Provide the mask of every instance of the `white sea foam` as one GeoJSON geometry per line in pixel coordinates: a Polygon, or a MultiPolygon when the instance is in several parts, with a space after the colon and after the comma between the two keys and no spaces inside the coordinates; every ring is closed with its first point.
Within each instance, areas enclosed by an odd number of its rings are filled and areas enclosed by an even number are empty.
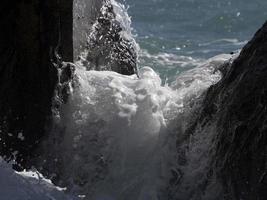
{"type": "Polygon", "coordinates": [[[139,58],[142,64],[143,63],[150,62],[150,63],[162,66],[163,67],[168,69],[177,68],[190,68],[195,67],[201,65],[204,61],[203,59],[199,59],[188,56],[184,56],[180,55],[180,56],[175,54],[169,53],[164,53],[152,54],[147,51],[147,50],[142,49],[140,52],[139,58]]]}
{"type": "Polygon", "coordinates": [[[228,59],[230,55],[222,55],[210,60],[203,65],[178,76],[176,81],[170,86],[163,86],[159,75],[149,67],[140,68],[140,78],[134,76],[125,76],[111,71],[86,71],[81,65],[76,71],[77,85],[67,104],[63,106],[61,113],[62,118],[61,125],[65,131],[64,139],[61,144],[59,156],[63,159],[62,175],[73,191],[74,192],[83,193],[92,199],[96,200],[101,198],[138,200],[157,199],[161,189],[165,187],[170,177],[170,170],[175,164],[176,149],[175,145],[179,131],[171,128],[174,120],[181,119],[189,109],[192,99],[197,99],[205,89],[220,79],[220,73],[215,69],[228,59]],[[71,188],[75,184],[81,186],[71,188]]]}
{"type": "MultiPolygon", "coordinates": [[[[131,200],[166,199],[166,188],[177,166],[177,148],[176,143],[182,137],[183,131],[190,122],[189,116],[195,104],[207,88],[218,81],[221,75],[217,68],[223,63],[230,58],[230,55],[221,55],[206,61],[187,56],[180,56],[168,53],[151,54],[144,50],[139,50],[140,63],[148,63],[152,66],[157,65],[163,66],[167,69],[195,68],[186,72],[179,74],[171,85],[163,84],[158,74],[151,67],[141,67],[138,79],[137,75],[126,76],[110,71],[87,71],[81,62],[76,63],[78,66],[76,70],[76,83],[69,97],[67,104],[63,105],[60,112],[61,120],[55,129],[52,137],[53,149],[50,149],[55,155],[60,165],[60,177],[63,183],[68,187],[68,191],[78,194],[82,194],[83,198],[90,200],[114,199],[119,200],[131,200]],[[53,142],[56,137],[56,146],[53,142]]],[[[116,19],[123,27],[122,36],[136,44],[131,33],[131,21],[124,6],[115,1],[111,0],[116,15],[116,19]]],[[[188,160],[193,165],[184,170],[186,174],[191,168],[201,172],[202,167],[194,168],[197,164],[196,154],[192,151],[188,160]]],[[[205,137],[199,139],[199,143],[194,143],[195,146],[200,145],[205,151],[205,137]]],[[[206,163],[198,162],[204,168],[206,163]]]]}
{"type": "MultiPolygon", "coordinates": [[[[144,67],[140,69],[139,79],[135,76],[125,76],[111,71],[86,71],[79,62],[76,71],[76,85],[72,92],[66,105],[62,106],[60,113],[61,119],[48,140],[52,140],[53,148],[49,149],[59,162],[60,173],[63,185],[66,184],[68,190],[73,192],[83,199],[94,200],[130,200],[167,199],[164,192],[171,179],[172,171],[179,175],[177,168],[177,159],[178,153],[176,143],[182,136],[183,132],[190,120],[190,113],[194,108],[193,104],[197,102],[208,87],[220,80],[221,75],[217,68],[231,57],[229,55],[221,55],[206,61],[187,56],[180,56],[168,53],[151,54],[144,50],[140,51],[140,60],[148,60],[151,65],[158,64],[167,68],[195,68],[179,75],[173,83],[168,86],[163,84],[158,74],[151,67],[144,67]]],[[[62,188],[55,187],[50,181],[37,172],[28,172],[16,173],[5,163],[0,159],[0,175],[1,195],[5,200],[26,199],[69,199],[62,192],[62,188]],[[19,192],[14,194],[14,188],[19,192]]],[[[200,177],[206,169],[210,159],[208,154],[214,130],[213,124],[191,136],[189,145],[185,147],[187,163],[184,167],[178,166],[184,175],[183,182],[178,189],[174,188],[175,194],[181,199],[189,199],[193,192],[200,192],[193,195],[196,200],[203,194],[196,189],[201,181],[200,177]]],[[[123,5],[111,0],[116,13],[116,19],[122,26],[123,30],[121,34],[135,44],[131,34],[131,21],[123,5]]],[[[236,39],[224,39],[199,45],[206,46],[223,42],[239,45],[244,44],[236,39]]],[[[23,141],[23,134],[18,137],[23,141]]]]}

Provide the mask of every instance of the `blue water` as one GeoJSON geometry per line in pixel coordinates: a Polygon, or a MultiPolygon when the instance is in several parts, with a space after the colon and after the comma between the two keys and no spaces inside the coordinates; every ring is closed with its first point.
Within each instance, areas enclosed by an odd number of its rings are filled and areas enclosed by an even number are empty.
{"type": "Polygon", "coordinates": [[[123,3],[129,6],[128,12],[132,19],[134,32],[137,36],[137,40],[141,48],[143,53],[140,54],[140,65],[149,65],[153,67],[160,73],[162,77],[171,79],[177,74],[187,69],[194,67],[203,60],[222,53],[228,53],[240,49],[253,35],[267,19],[267,0],[124,0],[123,3]]]}

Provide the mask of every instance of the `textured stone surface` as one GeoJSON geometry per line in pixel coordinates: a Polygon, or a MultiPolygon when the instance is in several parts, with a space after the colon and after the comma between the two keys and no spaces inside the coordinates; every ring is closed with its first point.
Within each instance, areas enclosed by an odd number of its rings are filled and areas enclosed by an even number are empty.
{"type": "Polygon", "coordinates": [[[73,28],[74,32],[73,36],[74,40],[74,60],[78,60],[78,57],[85,48],[87,38],[91,30],[91,28],[93,24],[97,18],[99,14],[99,11],[105,0],[74,0],[74,9],[73,7],[74,19],[73,17],[74,24],[73,28]]]}
{"type": "Polygon", "coordinates": [[[114,5],[110,1],[106,1],[101,8],[101,11],[94,24],[91,32],[87,40],[86,52],[86,62],[82,62],[87,68],[89,70],[95,70],[99,71],[103,70],[114,71],[121,74],[128,75],[137,74],[137,50],[135,46],[135,41],[128,38],[124,36],[123,29],[123,25],[116,18],[118,14],[115,12],[114,5]]]}
{"type": "Polygon", "coordinates": [[[73,50],[72,45],[72,1],[49,0],[43,1],[39,0],[11,1],[4,0],[1,4],[0,13],[0,24],[1,28],[0,37],[0,140],[0,153],[8,158],[13,157],[16,151],[17,160],[25,166],[29,156],[33,156],[33,151],[45,133],[45,127],[51,116],[51,103],[55,86],[57,82],[57,71],[50,61],[52,53],[58,45],[59,51],[65,61],[72,61],[72,54],[73,50]]]}
{"type": "Polygon", "coordinates": [[[209,89],[205,98],[202,113],[199,117],[198,123],[208,122],[213,120],[217,120],[216,129],[216,137],[214,141],[216,145],[216,153],[213,159],[217,173],[217,177],[222,181],[224,197],[224,199],[262,200],[267,198],[267,102],[267,23],[265,23],[262,28],[258,31],[250,42],[244,47],[239,56],[232,64],[225,65],[223,69],[224,76],[221,81],[209,89]]]}
{"type": "MultiPolygon", "coordinates": [[[[95,70],[99,71],[103,70],[114,71],[126,75],[137,74],[137,48],[134,40],[129,32],[128,27],[125,27],[118,19],[118,15],[122,15],[115,9],[116,6],[111,0],[102,0],[94,1],[95,0],[84,1],[76,0],[74,3],[74,47],[75,60],[81,61],[84,66],[89,70],[95,70]]],[[[121,16],[126,18],[128,16],[121,16]]]]}

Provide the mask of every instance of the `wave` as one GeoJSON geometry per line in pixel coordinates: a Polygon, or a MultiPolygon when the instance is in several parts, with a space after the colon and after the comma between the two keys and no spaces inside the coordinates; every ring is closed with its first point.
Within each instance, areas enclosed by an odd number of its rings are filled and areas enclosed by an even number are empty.
{"type": "Polygon", "coordinates": [[[128,76],[109,71],[87,71],[85,67],[79,66],[76,70],[76,77],[75,84],[67,104],[62,106],[60,122],[53,132],[54,137],[44,145],[51,146],[57,160],[57,164],[64,167],[59,169],[60,178],[72,193],[85,195],[94,200],[106,198],[113,199],[145,200],[149,199],[165,199],[163,190],[167,187],[172,174],[172,170],[176,164],[176,140],[181,133],[175,124],[179,121],[184,126],[189,122],[186,118],[192,110],[192,102],[196,102],[210,85],[216,83],[221,77],[218,67],[230,58],[230,55],[221,55],[209,60],[202,65],[179,75],[171,85],[162,85],[162,81],[157,73],[150,67],[140,68],[139,79],[136,75],[128,76]]]}
{"type": "Polygon", "coordinates": [[[220,39],[204,43],[199,44],[200,47],[204,46],[208,46],[216,44],[227,45],[227,43],[230,44],[237,46],[243,46],[248,42],[247,40],[243,41],[239,41],[238,39],[234,38],[223,38],[221,39],[220,39]]]}
{"type": "Polygon", "coordinates": [[[141,63],[149,63],[159,65],[165,68],[180,68],[178,67],[185,68],[189,68],[196,67],[202,64],[205,61],[202,59],[195,58],[188,56],[180,56],[175,54],[162,52],[163,53],[151,54],[146,50],[142,49],[141,49],[139,54],[139,58],[141,63]]]}
{"type": "MultiPolygon", "coordinates": [[[[168,199],[168,195],[172,193],[167,189],[172,181],[177,165],[177,142],[183,142],[184,129],[190,124],[190,118],[193,114],[196,106],[201,102],[202,96],[206,89],[220,80],[221,76],[219,68],[223,63],[231,59],[231,55],[220,55],[207,61],[187,56],[180,56],[168,53],[151,54],[145,50],[139,49],[139,58],[141,67],[139,71],[139,76],[135,75],[127,76],[111,71],[88,71],[88,67],[82,62],[77,62],[75,78],[71,86],[69,99],[66,104],[62,105],[59,111],[59,118],[56,122],[50,138],[42,144],[47,148],[47,159],[42,166],[50,168],[57,175],[56,179],[60,185],[67,186],[69,193],[83,195],[85,199],[95,200],[104,199],[129,200],[168,199]],[[174,80],[171,84],[164,84],[161,78],[155,69],[160,70],[172,69],[177,71],[173,74],[174,80]],[[149,66],[142,66],[142,62],[149,66]],[[184,71],[183,73],[177,72],[179,70],[184,71]]],[[[129,38],[126,40],[135,42],[131,34],[130,19],[124,6],[112,0],[117,21],[121,24],[123,29],[122,36],[129,38]]],[[[193,154],[188,160],[195,159],[193,154]]]]}

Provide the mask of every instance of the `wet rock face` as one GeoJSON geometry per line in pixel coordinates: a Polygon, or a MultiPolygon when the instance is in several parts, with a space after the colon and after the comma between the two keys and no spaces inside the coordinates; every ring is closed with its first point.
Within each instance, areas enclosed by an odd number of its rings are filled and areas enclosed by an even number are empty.
{"type": "Polygon", "coordinates": [[[45,128],[51,117],[52,98],[58,81],[58,71],[53,65],[51,61],[51,54],[57,46],[63,61],[72,61],[72,0],[62,2],[58,0],[53,0],[41,1],[37,0],[19,1],[9,1],[5,0],[1,3],[0,14],[0,24],[1,28],[0,35],[0,154],[8,159],[16,157],[17,161],[24,166],[29,165],[29,158],[33,156],[36,147],[45,133],[45,128]]]}
{"type": "Polygon", "coordinates": [[[250,42],[244,47],[239,56],[232,64],[225,65],[223,71],[224,75],[221,81],[209,89],[206,96],[203,109],[199,121],[209,121],[213,119],[217,119],[217,135],[215,139],[216,146],[216,154],[213,159],[216,167],[217,175],[222,182],[225,199],[241,199],[248,200],[257,199],[262,200],[267,198],[267,77],[267,23],[265,23],[262,28],[258,31],[250,42]]]}
{"type": "MultiPolygon", "coordinates": [[[[88,55],[88,60],[97,67],[104,64],[112,70],[129,75],[135,73],[136,65],[136,52],[130,47],[130,42],[119,36],[120,28],[114,18],[114,13],[112,7],[108,7],[108,16],[101,15],[99,11],[104,0],[90,0],[82,1],[86,6],[84,12],[88,12],[86,16],[73,16],[73,4],[74,10],[79,10],[80,2],[69,0],[65,1],[61,0],[48,0],[44,1],[38,0],[25,0],[11,1],[5,0],[1,3],[0,14],[0,24],[1,28],[0,35],[0,155],[10,159],[15,158],[23,166],[31,166],[29,162],[32,157],[36,157],[36,149],[52,124],[53,106],[57,107],[66,102],[70,91],[71,80],[75,66],[68,62],[73,62],[73,46],[78,47],[82,42],[85,43],[84,33],[92,30],[85,30],[85,27],[92,27],[96,20],[100,24],[98,32],[106,36],[104,41],[99,39],[100,35],[98,34],[91,52],[102,52],[88,55]],[[83,41],[77,40],[79,34],[75,32],[73,42],[73,29],[81,26],[83,41]],[[55,93],[59,96],[60,100],[55,104],[55,93]],[[97,49],[107,47],[105,51],[98,51],[97,49]],[[57,65],[52,64],[58,59],[57,65]],[[56,56],[57,52],[60,56],[60,59],[56,56]],[[107,32],[110,27],[112,32],[107,32]],[[80,17],[79,22],[76,20],[80,17]],[[88,22],[84,23],[86,19],[88,22]]],[[[77,48],[76,55],[81,49],[77,48]]]]}
{"type": "Polygon", "coordinates": [[[76,61],[80,55],[84,50],[86,46],[86,41],[89,33],[91,32],[92,26],[99,15],[99,11],[103,4],[103,1],[106,1],[104,0],[73,0],[73,33],[74,57],[74,61],[76,61]]]}
{"type": "Polygon", "coordinates": [[[88,37],[87,46],[85,47],[86,51],[86,57],[83,63],[90,70],[108,70],[117,72],[122,74],[127,75],[137,74],[137,53],[135,48],[133,42],[123,36],[122,32],[123,30],[120,23],[116,19],[116,14],[114,10],[113,6],[109,0],[106,0],[100,10],[100,12],[95,22],[92,27],[92,30],[88,37]]]}

